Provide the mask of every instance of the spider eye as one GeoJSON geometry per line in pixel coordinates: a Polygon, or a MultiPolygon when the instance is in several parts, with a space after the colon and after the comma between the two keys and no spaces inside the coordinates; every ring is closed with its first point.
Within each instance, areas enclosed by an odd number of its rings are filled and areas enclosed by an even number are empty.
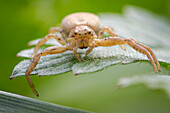
{"type": "Polygon", "coordinates": [[[86,32],[89,34],[91,34],[91,31],[88,31],[90,32],[86,32]]]}
{"type": "Polygon", "coordinates": [[[73,33],[76,35],[77,35],[77,32],[73,33]]]}

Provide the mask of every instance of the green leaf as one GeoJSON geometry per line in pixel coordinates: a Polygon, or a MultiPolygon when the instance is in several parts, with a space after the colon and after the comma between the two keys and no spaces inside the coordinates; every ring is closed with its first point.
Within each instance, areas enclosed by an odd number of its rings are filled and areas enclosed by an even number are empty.
{"type": "Polygon", "coordinates": [[[154,90],[159,89],[164,90],[169,96],[170,99],[170,76],[166,75],[145,75],[143,76],[138,76],[123,78],[121,78],[118,82],[116,86],[117,88],[122,87],[124,88],[139,84],[143,84],[147,86],[149,88],[154,90]]]}
{"type": "MultiPolygon", "coordinates": [[[[170,62],[169,55],[170,57],[170,52],[168,49],[170,46],[170,39],[168,38],[170,35],[170,28],[169,24],[164,18],[142,9],[134,7],[126,7],[123,15],[113,14],[110,13],[106,14],[100,14],[101,24],[104,25],[108,25],[114,28],[115,32],[122,38],[133,38],[146,45],[150,46],[156,55],[159,61],[165,64],[165,65],[169,66],[170,62]]],[[[84,73],[97,71],[102,69],[110,65],[121,63],[130,63],[135,61],[148,60],[146,56],[136,51],[129,46],[125,44],[126,51],[122,50],[120,46],[104,47],[98,47],[93,50],[89,55],[85,56],[86,49],[80,50],[79,48],[78,52],[83,60],[83,62],[79,63],[72,51],[68,51],[64,53],[60,54],[53,55],[49,55],[41,58],[38,64],[34,70],[31,74],[37,74],[42,76],[45,75],[53,75],[66,72],[72,70],[73,70],[74,74],[84,73]]],[[[23,76],[25,72],[31,61],[32,60],[24,60],[19,63],[13,70],[12,77],[23,76]]],[[[24,50],[17,54],[17,55],[21,57],[25,57],[29,58],[33,52],[33,48],[24,50]]],[[[46,45],[52,45],[61,46],[53,38],[46,43],[46,45]]],[[[30,42],[30,45],[35,45],[39,39],[30,42]]],[[[40,47],[39,51],[41,51],[45,48],[40,47]]]]}
{"type": "Polygon", "coordinates": [[[14,113],[12,112],[21,113],[89,113],[89,112],[76,109],[75,109],[68,107],[63,106],[50,103],[41,101],[34,99],[26,97],[19,95],[6,92],[2,91],[0,91],[0,112],[3,113],[14,113]]]}

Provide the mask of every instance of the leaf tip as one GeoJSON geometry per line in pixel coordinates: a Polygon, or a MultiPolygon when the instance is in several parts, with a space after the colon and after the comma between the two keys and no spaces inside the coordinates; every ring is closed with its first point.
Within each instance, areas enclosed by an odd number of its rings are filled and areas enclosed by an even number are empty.
{"type": "Polygon", "coordinates": [[[120,85],[116,84],[118,85],[115,85],[114,89],[116,89],[116,90],[120,88],[120,85]]]}
{"type": "Polygon", "coordinates": [[[74,73],[74,76],[77,76],[78,74],[79,73],[74,73]]]}
{"type": "Polygon", "coordinates": [[[14,79],[14,75],[12,75],[11,77],[10,75],[10,80],[14,79]]]}

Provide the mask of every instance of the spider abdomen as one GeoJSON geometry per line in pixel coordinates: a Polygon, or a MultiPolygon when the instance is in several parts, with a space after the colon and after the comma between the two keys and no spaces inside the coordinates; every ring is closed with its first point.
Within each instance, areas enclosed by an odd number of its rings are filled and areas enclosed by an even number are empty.
{"type": "Polygon", "coordinates": [[[73,28],[80,25],[86,25],[90,27],[96,32],[100,31],[99,30],[100,25],[100,21],[97,15],[90,13],[75,13],[71,14],[65,17],[62,21],[62,27],[64,31],[65,31],[68,35],[72,28],[73,28]]]}

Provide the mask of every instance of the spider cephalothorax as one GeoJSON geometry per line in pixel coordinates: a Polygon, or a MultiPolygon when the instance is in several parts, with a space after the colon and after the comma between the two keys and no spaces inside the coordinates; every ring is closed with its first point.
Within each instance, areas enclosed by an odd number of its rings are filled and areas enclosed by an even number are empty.
{"type": "Polygon", "coordinates": [[[93,29],[92,30],[89,26],[81,25],[80,26],[76,26],[76,27],[72,29],[69,35],[69,37],[75,38],[75,40],[77,44],[78,48],[83,49],[88,47],[89,45],[89,41],[91,37],[96,36],[96,34],[93,29]]]}
{"type": "Polygon", "coordinates": [[[125,49],[124,44],[127,44],[137,51],[146,55],[150,61],[154,68],[154,72],[160,71],[160,65],[157,59],[152,50],[148,47],[140,43],[133,39],[124,39],[120,38],[114,33],[112,28],[108,26],[103,26],[105,27],[100,28],[100,22],[99,17],[95,15],[90,13],[74,13],[65,17],[62,22],[62,28],[56,27],[51,28],[48,35],[46,36],[38,42],[36,46],[32,55],[33,62],[32,60],[32,62],[27,69],[25,73],[26,76],[29,84],[31,87],[35,95],[39,96],[37,92],[34,88],[33,84],[30,77],[30,74],[33,70],[37,64],[41,56],[43,56],[62,53],[69,50],[73,51],[79,61],[81,61],[81,59],[77,51],[78,48],[83,49],[89,47],[86,53],[86,55],[90,53],[93,49],[94,47],[103,46],[110,46],[119,45],[124,49],[125,49]],[[49,47],[43,50],[43,51],[36,54],[37,50],[38,50],[39,46],[43,45],[48,39],[53,38],[57,40],[62,46],[55,46],[49,47]],[[59,37],[53,33],[57,32],[61,33],[62,37],[59,37]],[[110,36],[106,38],[104,38],[104,32],[107,32],[110,36]]]}

